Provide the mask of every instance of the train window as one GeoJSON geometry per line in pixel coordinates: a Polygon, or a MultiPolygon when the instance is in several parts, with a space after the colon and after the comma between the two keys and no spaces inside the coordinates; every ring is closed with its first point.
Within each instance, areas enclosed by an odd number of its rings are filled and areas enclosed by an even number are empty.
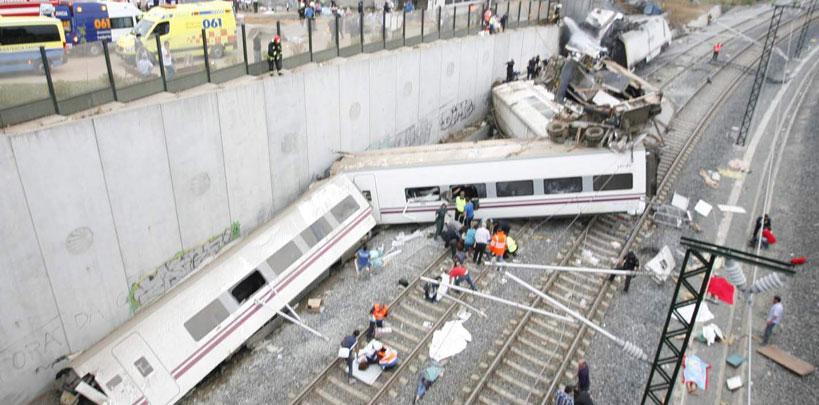
{"type": "Polygon", "coordinates": [[[409,188],[405,189],[405,195],[407,202],[415,202],[440,201],[440,189],[436,186],[432,187],[423,187],[409,188]]]}
{"type": "Polygon", "coordinates": [[[486,198],[486,184],[463,184],[461,185],[456,185],[450,186],[451,195],[453,199],[459,195],[460,191],[464,191],[466,198],[472,199],[475,198],[486,198]]]}
{"type": "Polygon", "coordinates": [[[630,172],[625,174],[601,175],[593,176],[593,191],[626,190],[633,189],[633,176],[630,172]]]}
{"type": "Polygon", "coordinates": [[[498,182],[496,184],[497,197],[505,197],[526,196],[534,194],[534,182],[531,180],[522,180],[520,181],[498,182]]]}
{"type": "Polygon", "coordinates": [[[134,363],[135,366],[143,377],[147,377],[153,372],[153,368],[144,356],[136,360],[134,363]]]}
{"type": "Polygon", "coordinates": [[[199,341],[228,317],[229,313],[223,304],[217,298],[183,324],[195,341],[199,341]]]}
{"type": "MultiPolygon", "coordinates": [[[[356,211],[361,207],[359,205],[352,196],[348,196],[331,209],[332,214],[340,224],[351,216],[356,211]]],[[[369,191],[363,191],[362,193],[369,202],[371,197],[369,191]]]]}
{"type": "Polygon", "coordinates": [[[295,243],[291,241],[285,245],[267,259],[266,261],[273,271],[277,274],[279,274],[283,272],[302,256],[302,253],[295,243]]]}
{"type": "Polygon", "coordinates": [[[330,225],[327,220],[322,217],[317,220],[306,229],[300,234],[302,238],[309,247],[313,246],[323,239],[332,231],[332,227],[330,225]]]}
{"type": "Polygon", "coordinates": [[[569,177],[567,178],[562,178],[544,179],[544,194],[558,194],[577,193],[582,192],[582,177],[569,177]]]}
{"type": "Polygon", "coordinates": [[[265,279],[258,270],[254,270],[253,272],[238,283],[231,289],[231,294],[240,305],[246,301],[267,283],[265,279]]]}

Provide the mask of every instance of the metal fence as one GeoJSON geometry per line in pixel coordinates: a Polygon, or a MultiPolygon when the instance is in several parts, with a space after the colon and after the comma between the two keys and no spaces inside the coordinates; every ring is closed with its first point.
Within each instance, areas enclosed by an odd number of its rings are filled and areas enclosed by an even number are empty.
{"type": "MultiPolygon", "coordinates": [[[[281,37],[284,69],[291,69],[308,63],[414,45],[425,42],[478,34],[485,29],[483,19],[486,4],[481,1],[442,6],[433,10],[416,10],[370,11],[322,15],[312,19],[296,19],[278,20],[271,25],[253,24],[237,25],[234,41],[221,44],[209,43],[203,29],[201,47],[174,49],[162,43],[158,36],[132,50],[119,49],[115,43],[100,42],[82,43],[59,57],[42,48],[25,56],[21,63],[15,66],[16,71],[0,73],[0,128],[53,114],[68,115],[111,102],[126,102],[161,92],[178,92],[207,83],[220,83],[245,75],[260,75],[268,73],[267,46],[275,34],[281,37]],[[163,59],[163,46],[167,51],[163,59]]],[[[491,7],[498,21],[505,21],[504,29],[524,27],[553,19],[556,0],[510,0],[505,2],[492,2],[491,7]]]]}

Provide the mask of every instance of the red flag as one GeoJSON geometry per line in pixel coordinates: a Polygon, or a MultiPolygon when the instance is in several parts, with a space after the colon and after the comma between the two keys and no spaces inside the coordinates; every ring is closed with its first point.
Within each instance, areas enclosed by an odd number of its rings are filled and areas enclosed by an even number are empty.
{"type": "Polygon", "coordinates": [[[734,301],[735,286],[734,286],[724,278],[717,276],[712,276],[708,286],[707,291],[722,301],[732,305],[734,301]]]}

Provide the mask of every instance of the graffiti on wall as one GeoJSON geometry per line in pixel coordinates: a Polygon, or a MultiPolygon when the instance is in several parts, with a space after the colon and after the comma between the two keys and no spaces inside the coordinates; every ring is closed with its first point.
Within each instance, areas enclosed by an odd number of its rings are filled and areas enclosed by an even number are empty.
{"type": "Polygon", "coordinates": [[[475,105],[471,99],[465,99],[467,100],[462,100],[441,111],[439,118],[439,126],[442,131],[448,130],[454,127],[459,123],[468,120],[475,110],[475,105]]]}
{"type": "Polygon", "coordinates": [[[240,236],[240,222],[234,222],[231,226],[220,233],[213,236],[206,242],[193,248],[179,252],[170,259],[149,273],[144,275],[137,281],[132,283],[128,295],[128,300],[131,313],[135,313],[138,309],[161,296],[185,277],[196,269],[206,260],[215,255],[231,242],[240,236]]]}
{"type": "Polygon", "coordinates": [[[54,317],[38,327],[30,334],[14,342],[2,342],[4,346],[0,347],[0,403],[7,404],[27,403],[30,395],[28,391],[34,380],[43,381],[51,381],[59,368],[64,366],[67,357],[63,355],[69,349],[63,338],[63,333],[60,328],[59,317],[54,317]]]}
{"type": "Polygon", "coordinates": [[[391,136],[384,138],[380,142],[370,145],[367,149],[372,150],[384,148],[408,146],[413,146],[427,144],[436,141],[432,139],[432,121],[424,117],[418,122],[391,136]]]}

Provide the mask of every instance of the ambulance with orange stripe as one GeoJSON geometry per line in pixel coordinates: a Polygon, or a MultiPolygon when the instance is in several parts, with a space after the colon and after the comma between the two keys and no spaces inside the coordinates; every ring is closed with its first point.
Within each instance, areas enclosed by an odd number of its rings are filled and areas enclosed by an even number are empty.
{"type": "Polygon", "coordinates": [[[161,6],[153,8],[146,13],[130,33],[119,38],[116,42],[116,52],[130,61],[134,61],[137,49],[143,47],[147,49],[155,60],[156,56],[156,42],[155,35],[159,34],[161,43],[167,41],[174,58],[190,54],[195,55],[202,55],[202,29],[204,29],[208,40],[209,57],[220,58],[228,51],[236,49],[236,22],[231,3],[222,1],[207,2],[161,6]]]}

